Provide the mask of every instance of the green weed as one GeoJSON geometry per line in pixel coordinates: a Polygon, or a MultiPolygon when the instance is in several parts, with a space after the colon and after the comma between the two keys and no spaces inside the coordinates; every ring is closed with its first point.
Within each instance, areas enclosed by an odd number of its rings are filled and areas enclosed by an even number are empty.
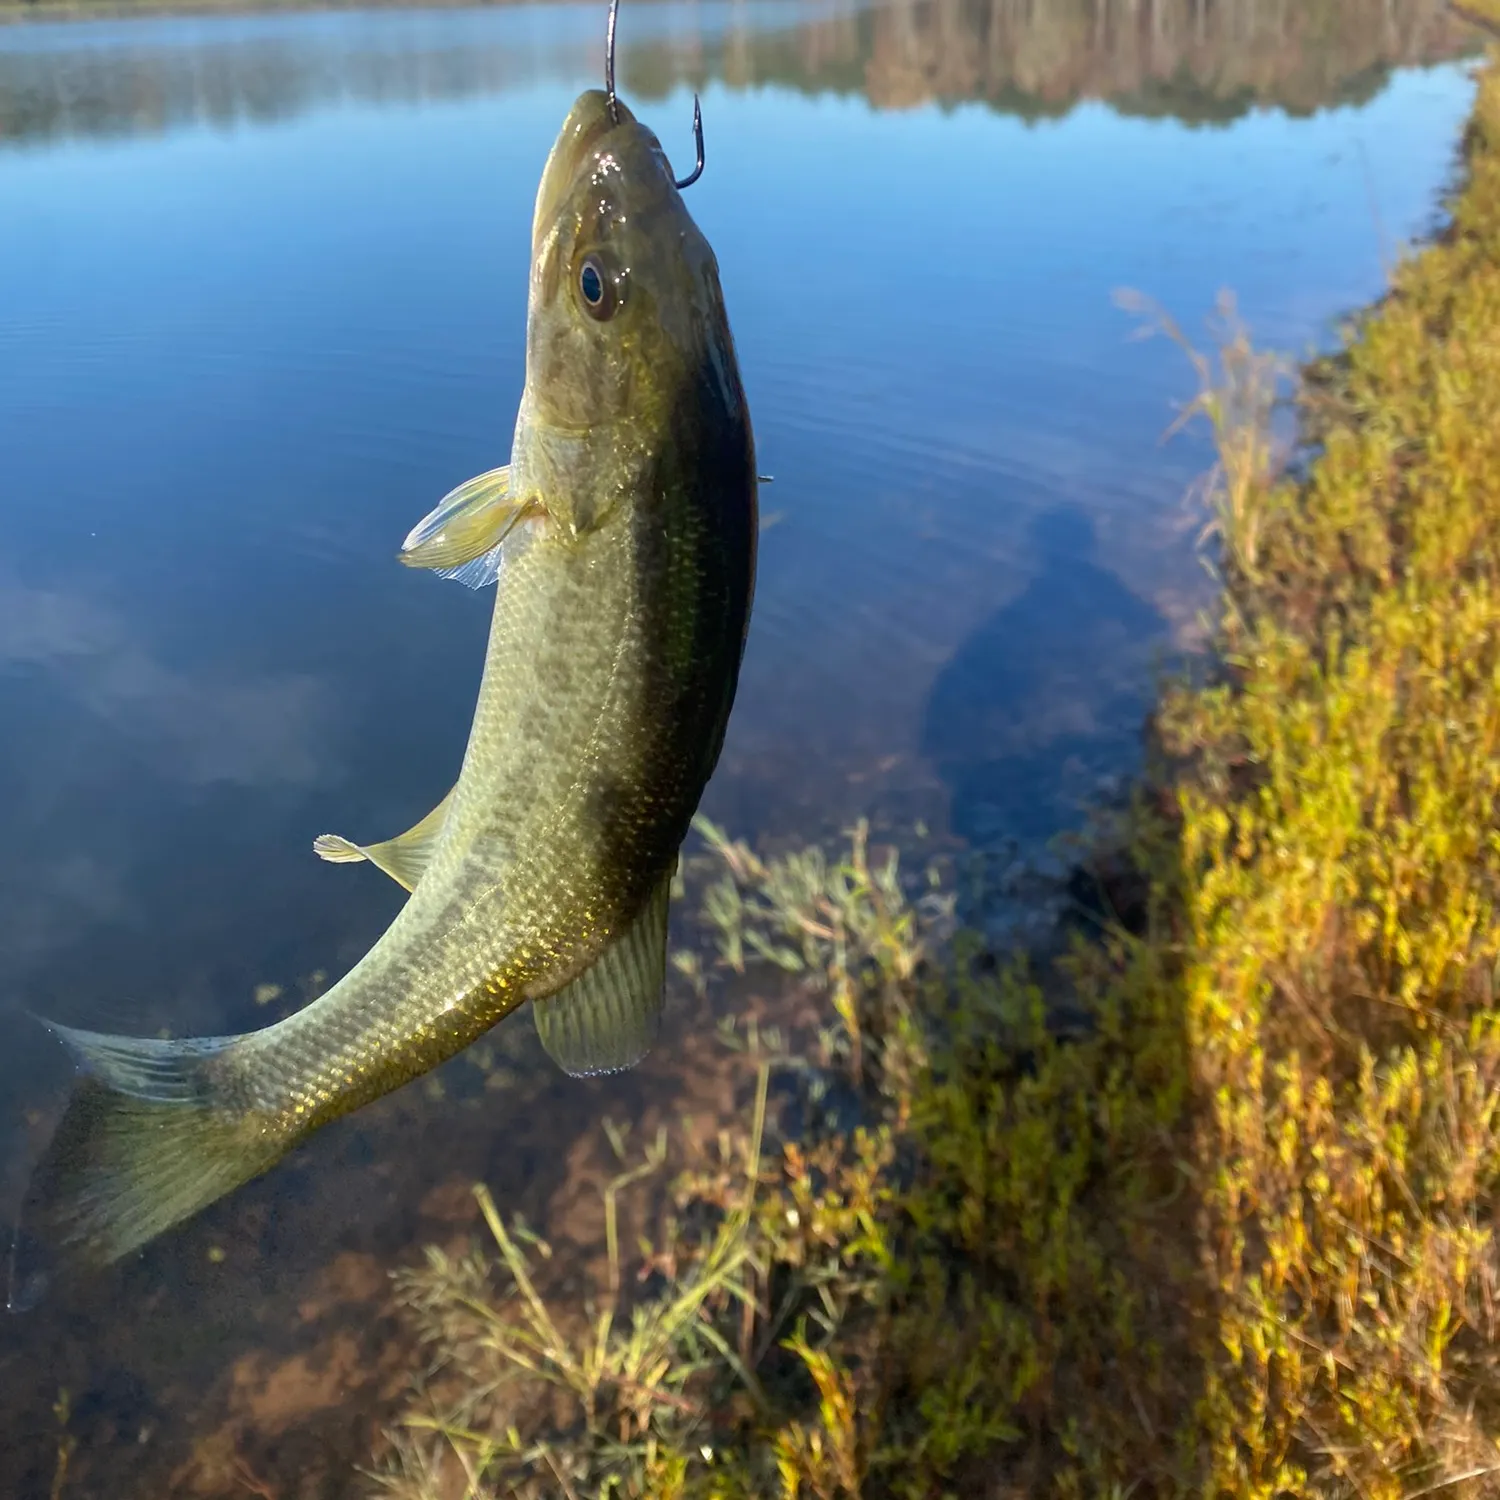
{"type": "Polygon", "coordinates": [[[772,861],[700,823],[717,866],[702,900],[714,958],[684,954],[677,968],[703,993],[717,972],[756,965],[827,1000],[816,1060],[752,1045],[759,1083],[753,1120],[686,1154],[663,1202],[664,1230],[635,1257],[638,1292],[628,1299],[612,1194],[650,1194],[671,1148],[658,1144],[606,1192],[606,1281],[564,1317],[535,1280],[547,1250],[480,1198],[492,1245],[458,1262],[433,1254],[401,1286],[435,1356],[427,1389],[399,1428],[383,1485],[405,1498],[541,1493],[740,1497],[1354,1497],[1381,1500],[1500,1494],[1500,1264],[1494,1239],[1500,1127],[1500,72],[1483,76],[1450,233],[1396,267],[1391,292],[1300,385],[1301,449],[1289,465],[1268,437],[1286,367],[1256,351],[1224,302],[1218,357],[1191,356],[1202,388],[1184,416],[1208,420],[1218,448],[1211,533],[1225,590],[1212,682],[1166,684],[1153,722],[1153,759],[1128,816],[1087,857],[1101,887],[1091,930],[1049,969],[999,964],[953,927],[951,902],[871,856],[862,827],[838,859],[815,849],[772,861]],[[773,1139],[768,1082],[777,1068],[819,1087],[841,1078],[864,1100],[864,1124],[773,1139]],[[1063,1037],[1052,1020],[1059,994],[1084,1021],[1063,1037]]]}

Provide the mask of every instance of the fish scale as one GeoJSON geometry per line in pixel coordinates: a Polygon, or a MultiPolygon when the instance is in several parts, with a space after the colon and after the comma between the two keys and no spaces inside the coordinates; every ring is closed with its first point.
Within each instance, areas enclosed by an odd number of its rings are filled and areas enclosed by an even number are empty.
{"type": "MultiPolygon", "coordinates": [[[[248,1040],[276,1056],[287,1087],[286,1124],[324,1121],[421,1074],[473,1040],[527,998],[528,987],[600,950],[612,933],[588,865],[598,862],[582,807],[590,765],[618,767],[649,757],[653,735],[640,732],[643,705],[629,651],[637,565],[631,554],[631,513],[622,511],[616,521],[577,543],[557,535],[530,538],[497,597],[481,696],[453,810],[430,867],[410,901],[337,994],[248,1040]],[[554,656],[572,660],[575,681],[607,679],[614,692],[549,700],[547,745],[560,753],[552,776],[538,772],[532,736],[517,732],[516,702],[535,701],[554,656]],[[615,629],[562,630],[556,620],[586,620],[615,629]],[[488,797],[482,790],[499,783],[514,794],[488,797]]],[[[248,1053],[225,1058],[229,1066],[255,1072],[261,1061],[248,1053]]],[[[652,828],[651,803],[642,797],[641,827],[652,828]]]]}

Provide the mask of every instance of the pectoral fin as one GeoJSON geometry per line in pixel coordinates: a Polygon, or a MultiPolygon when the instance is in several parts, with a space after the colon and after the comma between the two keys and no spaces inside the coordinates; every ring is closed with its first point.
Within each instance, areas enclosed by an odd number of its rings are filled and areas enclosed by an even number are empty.
{"type": "Polygon", "coordinates": [[[499,573],[501,544],[521,520],[540,511],[533,503],[510,493],[509,465],[480,474],[455,488],[408,534],[398,558],[406,566],[428,569],[477,589],[494,582],[499,573]]]}
{"type": "Polygon", "coordinates": [[[661,879],[632,925],[590,968],[557,994],[531,1002],[538,1033],[547,1052],[568,1075],[586,1076],[623,1071],[637,1064],[650,1050],[659,1029],[665,979],[668,914],[672,873],[670,869],[661,879]]]}
{"type": "Polygon", "coordinates": [[[442,831],[453,795],[451,791],[434,809],[408,831],[390,840],[370,846],[359,846],[339,835],[322,834],[314,842],[314,852],[329,862],[355,862],[366,858],[409,891],[413,891],[431,857],[432,852],[442,831]]]}

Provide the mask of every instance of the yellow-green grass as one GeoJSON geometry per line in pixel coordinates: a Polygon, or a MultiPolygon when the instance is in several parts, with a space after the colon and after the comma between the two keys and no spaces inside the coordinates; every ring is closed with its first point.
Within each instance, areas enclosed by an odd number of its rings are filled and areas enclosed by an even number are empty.
{"type": "Polygon", "coordinates": [[[439,1368],[399,1431],[381,1486],[407,1496],[610,1493],[671,1496],[1345,1496],[1384,1500],[1500,1494],[1500,1258],[1494,1241],[1500,1112],[1500,72],[1483,76],[1449,232],[1395,269],[1391,294],[1359,321],[1339,354],[1307,370],[1301,397],[1306,454],[1278,477],[1264,431],[1277,367],[1237,338],[1199,372],[1221,452],[1215,517],[1224,595],[1213,681],[1165,686],[1154,724],[1152,765],[1131,814],[1096,842],[1099,911],[1061,966],[1037,975],[980,961],[972,939],[947,940],[941,903],[915,903],[857,836],[848,859],[764,862],[709,830],[722,874],[706,900],[721,965],[770,959],[829,997],[816,1077],[856,1080],[870,1106],[866,1128],[793,1140],[767,1125],[765,1078],[791,1060],[761,1038],[754,1121],[682,1156],[658,1235],[629,1253],[609,1229],[608,1270],[589,1307],[543,1299],[516,1234],[486,1202],[491,1245],[463,1265],[438,1257],[403,1282],[439,1368]],[[660,1288],[625,1293],[627,1264],[659,1270],[660,1288]],[[1059,995],[1088,1023],[1061,1036],[1050,1020],[1059,995]]]}

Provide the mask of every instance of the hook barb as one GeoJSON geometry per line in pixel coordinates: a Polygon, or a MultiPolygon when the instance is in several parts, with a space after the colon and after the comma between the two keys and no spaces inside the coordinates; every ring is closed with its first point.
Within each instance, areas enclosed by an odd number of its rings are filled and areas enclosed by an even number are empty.
{"type": "MultiPolygon", "coordinates": [[[[685,189],[697,181],[703,171],[705,159],[703,127],[699,96],[695,91],[694,102],[693,131],[696,151],[696,163],[693,171],[684,178],[675,182],[676,188],[680,191],[685,189]]],[[[619,0],[612,0],[616,5],[619,0]]]]}

